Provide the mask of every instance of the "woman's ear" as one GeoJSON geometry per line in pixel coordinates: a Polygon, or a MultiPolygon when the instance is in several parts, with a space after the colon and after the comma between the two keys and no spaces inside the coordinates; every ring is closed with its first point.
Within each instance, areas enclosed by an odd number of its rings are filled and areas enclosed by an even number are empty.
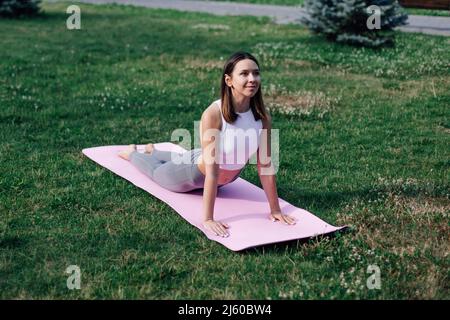
{"type": "Polygon", "coordinates": [[[232,80],[230,76],[226,74],[225,75],[225,82],[228,87],[232,87],[232,80]]]}

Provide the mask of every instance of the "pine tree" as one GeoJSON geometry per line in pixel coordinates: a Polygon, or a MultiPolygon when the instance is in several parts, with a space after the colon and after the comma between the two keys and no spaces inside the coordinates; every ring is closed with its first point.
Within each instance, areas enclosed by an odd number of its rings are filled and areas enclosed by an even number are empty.
{"type": "Polygon", "coordinates": [[[9,17],[29,16],[37,14],[40,11],[39,6],[40,0],[0,0],[0,16],[9,17]]]}
{"type": "Polygon", "coordinates": [[[315,33],[322,34],[329,40],[355,45],[371,47],[376,47],[393,44],[393,36],[391,30],[398,26],[405,25],[408,17],[406,13],[396,0],[305,0],[304,7],[309,15],[301,20],[315,33]],[[367,9],[373,5],[377,6],[380,10],[380,29],[369,29],[367,25],[367,21],[374,12],[367,9]]]}

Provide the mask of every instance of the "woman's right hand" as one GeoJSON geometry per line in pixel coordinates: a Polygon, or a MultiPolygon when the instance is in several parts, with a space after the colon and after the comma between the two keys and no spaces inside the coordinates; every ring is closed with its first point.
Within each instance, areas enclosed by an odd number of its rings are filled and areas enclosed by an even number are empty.
{"type": "Polygon", "coordinates": [[[203,222],[203,226],[209,230],[213,232],[218,236],[224,237],[228,237],[230,235],[229,234],[226,229],[230,228],[229,227],[228,224],[217,221],[211,220],[211,219],[203,222]]]}

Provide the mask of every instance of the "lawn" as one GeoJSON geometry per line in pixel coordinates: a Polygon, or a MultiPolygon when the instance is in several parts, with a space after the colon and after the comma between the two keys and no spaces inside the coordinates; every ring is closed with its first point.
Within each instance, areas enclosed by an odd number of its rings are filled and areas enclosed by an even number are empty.
{"type": "MultiPolygon", "coordinates": [[[[397,32],[397,47],[375,51],[332,44],[296,25],[274,25],[268,18],[230,17],[113,5],[97,6],[81,4],[82,30],[66,30],[66,4],[45,4],[43,17],[27,20],[0,20],[2,34],[0,49],[0,298],[5,299],[298,299],[449,299],[448,283],[450,188],[450,111],[450,41],[444,37],[397,32]],[[219,96],[219,81],[224,60],[235,50],[250,50],[261,62],[263,96],[273,116],[273,127],[280,130],[280,169],[277,176],[279,197],[335,225],[350,225],[352,231],[333,237],[253,249],[237,254],[210,240],[162,202],[84,157],[80,150],[92,146],[170,141],[172,129],[185,128],[194,134],[193,122],[199,120],[203,110],[219,96]],[[65,269],[72,264],[81,268],[81,290],[67,290],[65,269]],[[380,267],[381,289],[367,289],[368,266],[380,267]]],[[[241,177],[260,186],[255,166],[247,166],[241,177]]]]}

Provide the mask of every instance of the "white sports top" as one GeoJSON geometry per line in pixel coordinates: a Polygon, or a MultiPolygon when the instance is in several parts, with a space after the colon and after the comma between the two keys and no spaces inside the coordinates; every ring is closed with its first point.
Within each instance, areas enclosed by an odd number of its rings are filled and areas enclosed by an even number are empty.
{"type": "Polygon", "coordinates": [[[219,160],[219,168],[226,170],[238,170],[243,168],[251,157],[256,153],[260,144],[262,128],[263,127],[261,119],[255,121],[251,108],[246,112],[241,113],[237,112],[238,116],[235,122],[231,124],[226,122],[223,116],[221,105],[221,99],[214,102],[220,109],[222,120],[222,128],[220,134],[221,157],[219,160]]]}

